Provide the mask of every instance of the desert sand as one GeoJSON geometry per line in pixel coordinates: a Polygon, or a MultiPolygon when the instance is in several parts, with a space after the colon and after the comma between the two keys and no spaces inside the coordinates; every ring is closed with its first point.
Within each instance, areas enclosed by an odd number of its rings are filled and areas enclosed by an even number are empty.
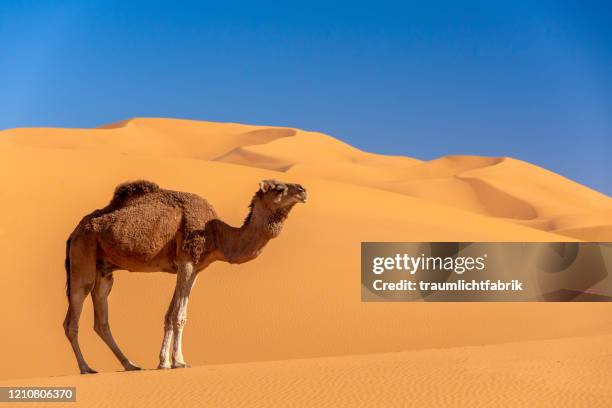
{"type": "MultiPolygon", "coordinates": [[[[5,335],[0,337],[0,349],[6,350],[0,369],[0,380],[5,384],[76,384],[80,403],[154,400],[161,406],[180,394],[185,407],[209,401],[213,405],[281,405],[293,397],[296,405],[370,405],[384,397],[390,407],[408,399],[425,404],[470,406],[468,397],[484,406],[495,402],[506,405],[559,400],[568,405],[593,406],[598,398],[610,398],[612,375],[612,307],[605,303],[483,303],[360,303],[359,250],[361,241],[612,241],[612,198],[519,159],[454,156],[428,161],[366,153],[324,134],[294,129],[166,119],[133,119],[95,129],[16,128],[0,132],[0,201],[0,256],[3,261],[0,295],[5,335]],[[202,273],[191,297],[184,343],[185,357],[196,369],[114,374],[121,366],[93,331],[91,303],[87,301],[80,327],[81,346],[91,367],[106,373],[88,377],[73,376],[78,370],[61,325],[66,311],[64,259],[65,239],[83,215],[108,203],[115,185],[126,180],[148,178],[167,188],[194,192],[210,200],[223,220],[239,226],[260,178],[276,178],[303,184],[309,191],[309,202],[293,211],[280,237],[269,244],[258,259],[243,265],[215,264],[202,273]]],[[[174,276],[167,274],[143,274],[118,271],[110,301],[110,318],[116,340],[132,361],[146,368],[155,368],[162,334],[162,320],[173,290],[174,276]]]]}
{"type": "MultiPolygon", "coordinates": [[[[392,353],[205,366],[184,370],[104,373],[93,376],[71,376],[5,381],[0,381],[0,385],[38,386],[42,383],[56,387],[77,386],[77,405],[95,407],[116,407],[136,403],[140,406],[289,407],[317,407],[321,406],[344,407],[367,406],[400,407],[414,406],[437,407],[608,407],[612,391],[610,347],[612,336],[601,336],[527,342],[477,347],[464,347],[392,353]]],[[[72,403],[59,404],[53,406],[76,406],[72,403]]]]}

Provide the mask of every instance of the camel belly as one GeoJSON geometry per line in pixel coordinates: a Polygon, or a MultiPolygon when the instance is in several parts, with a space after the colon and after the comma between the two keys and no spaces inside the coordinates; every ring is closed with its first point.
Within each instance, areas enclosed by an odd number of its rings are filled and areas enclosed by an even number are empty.
{"type": "Polygon", "coordinates": [[[175,255],[174,244],[170,243],[167,249],[162,250],[158,255],[151,259],[142,259],[133,254],[109,253],[104,250],[102,246],[99,248],[102,250],[100,254],[104,261],[112,265],[114,269],[120,269],[135,272],[166,272],[175,273],[175,266],[173,261],[175,255]]]}

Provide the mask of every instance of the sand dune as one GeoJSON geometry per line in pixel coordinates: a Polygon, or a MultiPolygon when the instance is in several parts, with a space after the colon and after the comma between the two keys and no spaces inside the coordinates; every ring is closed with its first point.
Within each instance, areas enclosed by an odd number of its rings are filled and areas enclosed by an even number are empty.
{"type": "MultiPolygon", "coordinates": [[[[508,158],[492,158],[472,156],[448,156],[439,159],[417,164],[401,170],[393,169],[384,174],[378,174],[374,176],[363,171],[354,173],[353,178],[345,177],[341,167],[335,164],[320,170],[297,171],[293,174],[310,175],[327,178],[333,178],[395,192],[485,215],[500,218],[545,230],[556,230],[555,221],[557,217],[570,214],[583,214],[587,211],[598,213],[612,209],[612,201],[609,197],[580,185],[546,170],[522,161],[508,158]]],[[[608,213],[601,214],[597,222],[601,225],[611,225],[612,219],[608,213]]]]}
{"type": "MultiPolygon", "coordinates": [[[[83,388],[83,398],[95,399],[108,383],[119,394],[130,389],[154,390],[176,384],[212,384],[184,397],[187,403],[224,397],[231,381],[246,384],[241,392],[248,393],[250,383],[262,377],[257,403],[271,402],[264,396],[295,396],[295,389],[319,389],[318,369],[326,371],[332,384],[369,378],[384,382],[381,372],[390,372],[389,387],[397,383],[399,397],[412,390],[403,383],[412,377],[423,395],[448,380],[442,361],[449,357],[456,373],[470,374],[474,368],[460,364],[464,351],[477,360],[493,358],[495,348],[461,349],[455,360],[443,351],[424,353],[437,363],[428,366],[418,353],[349,359],[257,364],[249,362],[474,346],[587,335],[600,336],[612,333],[610,306],[603,303],[561,304],[443,304],[406,303],[378,304],[360,303],[359,242],[364,241],[524,241],[612,240],[610,198],[538,167],[509,158],[448,157],[428,162],[366,153],[326,135],[294,129],[163,119],[135,119],[96,129],[13,129],[0,132],[0,203],[0,257],[3,261],[1,293],[3,321],[11,334],[0,337],[0,349],[9,350],[0,366],[0,379],[65,375],[78,371],[61,326],[66,309],[63,262],[65,239],[84,214],[107,203],[115,185],[128,179],[149,178],[168,188],[194,192],[207,198],[228,223],[240,225],[259,180],[272,177],[302,183],[309,189],[309,203],[294,210],[280,238],[271,242],[259,259],[243,265],[215,264],[202,274],[192,296],[184,343],[186,358],[194,365],[245,363],[238,366],[214,366],[162,373],[114,374],[68,379],[83,388]],[[303,370],[304,383],[274,376],[288,369],[303,370]],[[417,381],[415,368],[428,370],[422,383],[417,381]],[[269,390],[279,385],[282,395],[269,390]]],[[[117,340],[131,360],[148,368],[155,367],[162,331],[161,322],[173,289],[174,277],[167,274],[141,274],[118,271],[111,301],[111,324],[117,340]]],[[[487,380],[483,369],[455,386],[457,393],[491,402],[492,394],[470,386],[481,380],[483,390],[496,389],[506,398],[521,400],[529,381],[516,379],[516,386],[504,388],[504,375],[487,380]]],[[[81,342],[88,360],[95,369],[111,372],[121,367],[92,329],[92,310],[88,301],[81,324],[81,342]]],[[[560,395],[590,399],[601,391],[596,387],[583,391],[559,378],[560,395]]],[[[529,345],[503,351],[490,370],[505,370],[514,358],[529,349],[529,345]]],[[[356,390],[354,396],[338,394],[338,405],[356,403],[395,389],[380,385],[378,395],[356,390]]],[[[534,353],[534,362],[519,361],[538,375],[553,367],[551,354],[543,354],[541,362],[534,353]]],[[[585,356],[584,363],[572,362],[587,377],[600,368],[585,356]]],[[[557,384],[542,385],[551,396],[557,384]]]]}
{"type": "Polygon", "coordinates": [[[393,192],[483,215],[499,218],[533,228],[554,232],[584,240],[601,240],[610,237],[612,202],[611,198],[537,166],[516,159],[469,156],[449,156],[425,162],[407,157],[378,155],[361,151],[327,135],[295,129],[169,119],[136,118],[95,129],[13,129],[2,132],[2,143],[26,147],[41,147],[201,160],[221,162],[285,173],[292,177],[314,177],[393,192]],[[562,226],[567,216],[588,218],[588,225],[562,226]]]}
{"type": "Polygon", "coordinates": [[[182,370],[100,374],[93,376],[76,376],[5,381],[0,385],[39,386],[77,386],[77,403],[62,404],[66,406],[109,407],[138,405],[150,407],[167,406],[334,407],[376,406],[389,407],[423,406],[430,407],[473,407],[477,406],[546,407],[607,407],[612,396],[612,379],[609,368],[611,362],[612,336],[584,337],[479,347],[467,347],[409,352],[229,365],[215,365],[182,370]]]}

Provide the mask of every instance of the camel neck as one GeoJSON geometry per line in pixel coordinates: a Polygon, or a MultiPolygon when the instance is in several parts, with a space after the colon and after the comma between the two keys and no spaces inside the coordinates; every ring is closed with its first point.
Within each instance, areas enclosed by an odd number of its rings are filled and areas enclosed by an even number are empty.
{"type": "Polygon", "coordinates": [[[226,261],[232,263],[242,263],[248,261],[257,257],[269,240],[275,238],[280,234],[284,222],[291,208],[291,207],[271,211],[263,206],[261,203],[254,203],[251,207],[251,212],[241,227],[237,228],[223,223],[218,235],[217,244],[226,261]]]}
{"type": "Polygon", "coordinates": [[[280,233],[287,217],[293,205],[284,208],[270,209],[260,202],[255,202],[250,206],[251,211],[240,228],[240,229],[244,234],[248,235],[252,234],[265,236],[269,239],[276,238],[280,233]]]}

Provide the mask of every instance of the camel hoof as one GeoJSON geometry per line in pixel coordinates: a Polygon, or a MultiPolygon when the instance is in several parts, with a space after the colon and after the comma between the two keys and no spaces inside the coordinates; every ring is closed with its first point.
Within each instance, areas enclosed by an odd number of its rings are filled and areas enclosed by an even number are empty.
{"type": "Polygon", "coordinates": [[[122,362],[123,368],[124,366],[125,371],[136,371],[141,370],[141,368],[137,366],[130,361],[129,360],[125,360],[122,362]]]}
{"type": "Polygon", "coordinates": [[[172,368],[170,364],[168,363],[160,363],[157,368],[160,369],[168,369],[172,368]]]}
{"type": "Polygon", "coordinates": [[[125,371],[138,371],[142,370],[141,368],[132,364],[123,368],[125,368],[125,371]]]}
{"type": "Polygon", "coordinates": [[[189,364],[185,363],[173,363],[172,366],[173,369],[180,368],[191,368],[191,366],[189,364]]]}
{"type": "Polygon", "coordinates": [[[88,367],[85,368],[80,370],[81,374],[95,374],[99,373],[97,371],[92,369],[88,367]]]}

